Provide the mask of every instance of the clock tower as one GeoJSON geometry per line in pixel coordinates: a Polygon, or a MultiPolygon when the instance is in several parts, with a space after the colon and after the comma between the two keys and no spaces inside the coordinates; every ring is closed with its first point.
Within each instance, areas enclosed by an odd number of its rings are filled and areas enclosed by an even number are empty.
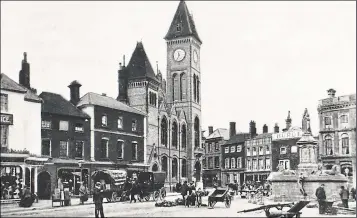
{"type": "Polygon", "coordinates": [[[188,162],[187,167],[189,182],[193,179],[197,181],[202,181],[201,158],[202,153],[198,152],[202,150],[201,141],[201,89],[200,54],[200,50],[202,42],[198,35],[194,21],[192,16],[189,12],[185,1],[181,0],[175,14],[165,38],[167,46],[167,79],[166,102],[177,110],[184,112],[187,129],[187,158],[188,162]]]}

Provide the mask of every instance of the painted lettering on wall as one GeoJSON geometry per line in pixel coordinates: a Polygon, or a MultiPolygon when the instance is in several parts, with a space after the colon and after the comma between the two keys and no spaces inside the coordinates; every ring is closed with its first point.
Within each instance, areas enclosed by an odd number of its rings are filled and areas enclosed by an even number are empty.
{"type": "Polygon", "coordinates": [[[13,125],[13,115],[11,114],[0,114],[0,123],[2,124],[9,125],[13,125]]]}
{"type": "Polygon", "coordinates": [[[301,130],[292,130],[294,131],[289,131],[280,133],[276,133],[272,135],[272,139],[273,141],[276,140],[283,140],[295,138],[301,138],[303,134],[303,131],[301,130]]]}

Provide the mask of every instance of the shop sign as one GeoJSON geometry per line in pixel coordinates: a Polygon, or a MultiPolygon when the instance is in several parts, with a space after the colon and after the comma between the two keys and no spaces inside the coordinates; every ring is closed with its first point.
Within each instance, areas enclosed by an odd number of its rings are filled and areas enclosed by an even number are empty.
{"type": "Polygon", "coordinates": [[[272,135],[272,139],[273,141],[278,140],[283,140],[297,138],[301,138],[303,134],[303,131],[301,130],[292,130],[294,131],[289,131],[280,133],[276,133],[272,135]]]}
{"type": "Polygon", "coordinates": [[[11,114],[0,114],[0,123],[2,124],[9,125],[13,125],[13,115],[11,114]]]}

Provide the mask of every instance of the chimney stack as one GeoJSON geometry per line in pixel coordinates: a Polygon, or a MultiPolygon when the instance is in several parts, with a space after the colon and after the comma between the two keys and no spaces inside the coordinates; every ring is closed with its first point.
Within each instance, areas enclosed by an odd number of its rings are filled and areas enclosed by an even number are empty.
{"type": "Polygon", "coordinates": [[[268,133],[268,126],[265,124],[264,123],[263,129],[263,133],[268,133]]]}
{"type": "Polygon", "coordinates": [[[278,123],[275,123],[274,129],[274,133],[279,133],[279,128],[278,123]]]}
{"type": "Polygon", "coordinates": [[[208,128],[209,130],[209,134],[210,136],[213,132],[213,126],[209,126],[208,128]]]}
{"type": "Polygon", "coordinates": [[[25,87],[29,89],[31,89],[30,82],[30,65],[27,61],[27,54],[25,51],[23,54],[24,57],[22,61],[22,67],[19,73],[19,84],[20,84],[25,87]]]}
{"type": "Polygon", "coordinates": [[[332,89],[327,90],[329,97],[331,98],[335,97],[336,90],[335,90],[331,88],[332,89]]]}
{"type": "Polygon", "coordinates": [[[230,138],[235,135],[236,135],[236,122],[230,122],[229,136],[230,138]]]}
{"type": "Polygon", "coordinates": [[[251,138],[255,137],[257,134],[256,128],[256,124],[255,121],[251,121],[250,124],[250,134],[251,138]]]}
{"type": "Polygon", "coordinates": [[[75,81],[72,81],[68,87],[70,88],[70,101],[73,105],[77,105],[78,101],[79,103],[80,97],[80,87],[82,86],[78,81],[74,80],[75,81]]]}

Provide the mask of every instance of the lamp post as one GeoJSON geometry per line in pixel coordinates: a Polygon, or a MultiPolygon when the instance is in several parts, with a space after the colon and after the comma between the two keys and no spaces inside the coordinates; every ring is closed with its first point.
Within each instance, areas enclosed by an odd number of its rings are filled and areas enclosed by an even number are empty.
{"type": "Polygon", "coordinates": [[[78,161],[78,164],[80,168],[80,181],[83,182],[83,176],[82,167],[84,162],[85,161],[82,160],[78,161]]]}

